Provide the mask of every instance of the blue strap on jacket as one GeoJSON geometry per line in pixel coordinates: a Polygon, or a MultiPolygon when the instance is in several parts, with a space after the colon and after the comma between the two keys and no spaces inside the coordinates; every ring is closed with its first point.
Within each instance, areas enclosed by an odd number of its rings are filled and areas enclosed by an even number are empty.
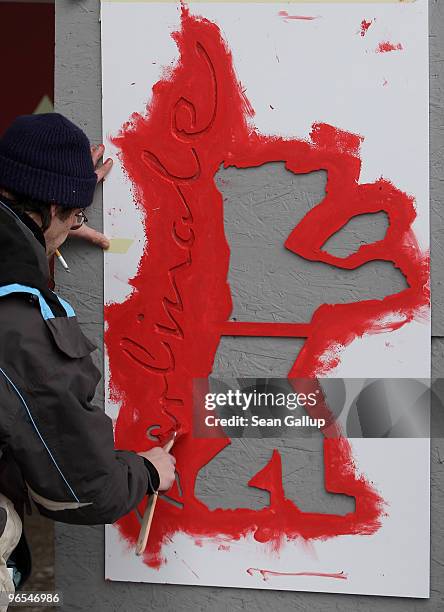
{"type": "MultiPolygon", "coordinates": [[[[55,318],[55,316],[47,302],[40,291],[35,288],[15,283],[0,287],[0,297],[1,297],[16,293],[27,293],[36,296],[39,301],[40,309],[43,319],[46,320],[55,318]]],[[[75,317],[75,312],[71,305],[54,293],[65,311],[68,318],[75,317]]]]}

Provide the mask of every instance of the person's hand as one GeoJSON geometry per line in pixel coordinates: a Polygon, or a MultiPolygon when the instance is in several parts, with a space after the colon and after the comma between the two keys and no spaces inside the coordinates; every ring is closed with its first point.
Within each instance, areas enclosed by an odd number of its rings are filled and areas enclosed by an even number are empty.
{"type": "MultiPolygon", "coordinates": [[[[70,231],[69,235],[72,237],[80,238],[85,240],[104,249],[109,248],[109,239],[102,233],[86,225],[84,225],[78,229],[70,231]]],[[[98,184],[104,180],[112,168],[113,162],[109,157],[103,164],[99,166],[99,162],[103,155],[105,147],[101,144],[91,146],[91,154],[95,169],[98,184]]]]}
{"type": "Polygon", "coordinates": [[[91,146],[91,154],[97,178],[97,183],[102,182],[111,170],[113,163],[112,159],[108,158],[103,164],[99,166],[99,161],[103,156],[105,149],[104,145],[102,144],[100,145],[95,145],[91,146]]]}
{"type": "Polygon", "coordinates": [[[141,456],[149,460],[156,468],[159,474],[160,480],[159,491],[166,491],[170,489],[175,480],[175,467],[176,461],[175,457],[160,447],[155,447],[148,451],[137,453],[141,456]]]}
{"type": "Polygon", "coordinates": [[[109,239],[102,233],[85,224],[79,228],[75,230],[70,231],[70,237],[80,238],[85,240],[104,249],[108,249],[110,245],[109,239]]]}

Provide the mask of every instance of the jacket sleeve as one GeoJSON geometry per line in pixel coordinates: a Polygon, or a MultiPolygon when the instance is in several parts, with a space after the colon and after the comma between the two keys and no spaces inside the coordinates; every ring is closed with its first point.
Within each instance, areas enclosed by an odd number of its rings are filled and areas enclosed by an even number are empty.
{"type": "Polygon", "coordinates": [[[159,476],[155,467],[134,452],[115,450],[112,421],[101,409],[91,404],[95,389],[100,376],[89,354],[74,359],[56,348],[43,342],[37,352],[21,349],[23,367],[28,358],[35,363],[31,375],[25,379],[23,373],[13,368],[6,381],[7,394],[10,399],[14,396],[16,413],[10,432],[8,443],[20,468],[29,491],[42,514],[58,521],[81,524],[95,524],[112,523],[136,507],[146,493],[158,489],[159,476]]]}

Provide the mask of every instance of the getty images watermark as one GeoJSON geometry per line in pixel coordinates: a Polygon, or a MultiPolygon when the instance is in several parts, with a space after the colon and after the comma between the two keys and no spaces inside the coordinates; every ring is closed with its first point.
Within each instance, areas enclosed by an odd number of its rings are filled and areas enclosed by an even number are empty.
{"type": "Polygon", "coordinates": [[[323,428],[326,424],[326,418],[312,418],[306,414],[299,417],[291,413],[281,416],[272,416],[266,417],[254,412],[263,408],[272,409],[284,407],[290,412],[302,407],[312,408],[316,407],[320,389],[308,393],[282,392],[276,392],[258,391],[255,387],[254,391],[244,392],[238,389],[229,389],[225,392],[209,393],[204,394],[204,401],[206,412],[227,407],[236,411],[242,411],[242,413],[229,416],[219,416],[215,414],[207,414],[204,418],[206,427],[275,427],[282,427],[282,425],[290,427],[310,427],[323,428]],[[248,410],[251,414],[245,415],[248,410]]]}
{"type": "Polygon", "coordinates": [[[228,437],[232,438],[299,437],[311,437],[315,436],[361,438],[393,438],[438,437],[444,436],[444,379],[349,379],[225,378],[213,376],[205,379],[194,379],[193,384],[193,435],[202,438],[228,437]]]}

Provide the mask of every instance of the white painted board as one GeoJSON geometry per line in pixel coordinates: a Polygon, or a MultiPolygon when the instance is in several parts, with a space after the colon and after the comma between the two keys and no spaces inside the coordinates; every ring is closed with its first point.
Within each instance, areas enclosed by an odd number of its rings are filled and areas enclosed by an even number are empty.
{"type": "MultiPolygon", "coordinates": [[[[313,123],[321,121],[366,136],[361,150],[362,168],[360,182],[372,182],[383,176],[415,198],[417,215],[413,228],[422,250],[429,246],[428,136],[428,0],[418,0],[413,3],[191,3],[191,11],[218,24],[233,56],[235,70],[255,111],[254,124],[261,133],[307,139],[313,123]],[[401,44],[403,49],[388,53],[375,52],[382,40],[401,44]],[[364,37],[359,33],[363,19],[374,20],[364,37]],[[287,19],[278,14],[283,11],[291,15],[316,17],[312,19],[287,19]]],[[[307,545],[295,542],[286,544],[278,557],[249,537],[231,544],[229,551],[218,550],[217,542],[201,540],[202,546],[196,546],[192,537],[178,532],[164,550],[169,562],[155,570],[144,564],[111,525],[106,531],[106,578],[116,580],[371,594],[427,598],[429,591],[429,440],[410,440],[353,440],[354,455],[360,470],[371,480],[389,503],[390,510],[380,530],[372,536],[343,536],[307,545]],[[260,573],[246,571],[251,567],[283,572],[302,572],[300,576],[271,576],[266,581],[260,573]],[[347,574],[347,580],[315,576],[314,573],[341,573],[347,574]]],[[[180,5],[173,2],[113,2],[102,2],[103,128],[108,150],[116,163],[104,186],[105,232],[111,237],[131,239],[131,246],[124,254],[108,253],[105,258],[105,303],[123,302],[132,291],[128,281],[135,274],[145,243],[140,214],[133,201],[131,187],[107,138],[115,135],[135,110],[143,114],[151,96],[151,88],[179,58],[171,33],[180,28],[180,5]]],[[[430,377],[430,321],[423,317],[394,332],[363,337],[343,350],[339,366],[329,375],[353,377],[430,377]],[[388,341],[394,350],[385,349],[388,341]]],[[[107,413],[116,419],[119,404],[107,397],[107,413]]]]}

